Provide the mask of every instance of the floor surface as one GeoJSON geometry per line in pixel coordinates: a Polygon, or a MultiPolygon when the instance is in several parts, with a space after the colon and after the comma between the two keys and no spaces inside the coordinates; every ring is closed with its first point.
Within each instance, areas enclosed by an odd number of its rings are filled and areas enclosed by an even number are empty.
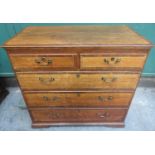
{"type": "Polygon", "coordinates": [[[15,130],[21,131],[26,130],[39,130],[43,131],[47,130],[48,131],[72,131],[76,130],[89,131],[95,130],[100,131],[134,131],[139,130],[137,131],[155,130],[155,88],[149,87],[138,87],[134,97],[131,104],[130,109],[126,118],[125,123],[126,124],[124,128],[112,128],[101,126],[67,126],[43,128],[39,128],[35,129],[31,128],[31,120],[29,116],[28,112],[25,107],[20,90],[18,87],[11,87],[13,88],[8,88],[10,93],[0,106],[0,130],[6,131],[15,130]]]}

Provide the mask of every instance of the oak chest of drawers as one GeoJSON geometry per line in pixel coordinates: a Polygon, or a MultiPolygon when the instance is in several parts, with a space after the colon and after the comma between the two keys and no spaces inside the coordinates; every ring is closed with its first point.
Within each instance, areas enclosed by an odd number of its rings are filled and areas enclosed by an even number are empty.
{"type": "Polygon", "coordinates": [[[43,127],[53,125],[92,125],[123,126],[124,122],[126,116],[143,68],[146,59],[151,46],[150,42],[145,39],[126,26],[64,26],[54,27],[29,27],[25,29],[20,33],[5,43],[4,47],[6,48],[16,75],[31,117],[33,127],[43,127]]]}

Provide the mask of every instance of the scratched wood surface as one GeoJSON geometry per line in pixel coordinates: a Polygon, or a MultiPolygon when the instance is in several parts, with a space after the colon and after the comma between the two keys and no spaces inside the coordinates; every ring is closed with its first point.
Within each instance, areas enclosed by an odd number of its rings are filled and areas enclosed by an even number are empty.
{"type": "Polygon", "coordinates": [[[74,74],[67,74],[69,73],[64,74],[60,73],[61,74],[53,74],[55,73],[47,74],[25,74],[17,73],[17,77],[21,87],[24,90],[76,90],[103,89],[112,89],[110,90],[117,89],[135,89],[138,81],[139,79],[139,74],[109,74],[99,73],[101,74],[96,73],[86,74],[88,73],[74,74]]]}
{"type": "Polygon", "coordinates": [[[115,92],[107,92],[109,93],[101,92],[90,92],[92,93],[86,92],[65,92],[67,93],[61,92],[34,92],[36,93],[25,92],[24,95],[25,98],[29,107],[106,107],[111,106],[115,107],[122,106],[128,106],[133,95],[133,93],[131,92],[124,93],[124,92],[119,93],[115,92]]]}
{"type": "Polygon", "coordinates": [[[135,45],[142,46],[140,45],[150,46],[150,42],[146,40],[135,32],[126,26],[56,26],[58,27],[50,26],[40,26],[34,27],[36,26],[32,26],[25,29],[20,33],[8,41],[3,45],[6,47],[13,46],[17,47],[24,46],[28,47],[33,46],[64,46],[94,46],[94,45],[101,46],[110,46],[114,45],[119,46],[131,45],[135,45]]]}
{"type": "Polygon", "coordinates": [[[94,123],[115,126],[123,126],[125,117],[129,108],[133,96],[142,70],[144,66],[148,53],[152,45],[149,42],[126,26],[63,26],[59,27],[29,27],[25,29],[20,33],[5,43],[4,47],[6,48],[14,69],[31,117],[33,127],[43,127],[51,125],[55,125],[76,124],[81,123],[86,125],[88,123],[94,126],[94,123]]]}
{"type": "Polygon", "coordinates": [[[122,122],[124,119],[127,109],[89,109],[49,109],[45,108],[43,109],[35,109],[31,110],[31,114],[34,119],[34,122],[62,122],[69,123],[69,122],[73,123],[84,122],[105,122],[122,122]]]}

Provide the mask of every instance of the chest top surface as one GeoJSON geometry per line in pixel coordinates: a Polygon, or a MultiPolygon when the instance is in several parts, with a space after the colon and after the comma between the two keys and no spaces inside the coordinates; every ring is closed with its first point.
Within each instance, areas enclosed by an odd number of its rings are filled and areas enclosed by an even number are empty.
{"type": "Polygon", "coordinates": [[[79,47],[84,46],[115,46],[151,46],[151,43],[135,32],[126,26],[33,26],[25,28],[22,32],[21,32],[14,37],[7,41],[4,45],[4,47],[52,47],[71,46],[75,46],[79,47]]]}

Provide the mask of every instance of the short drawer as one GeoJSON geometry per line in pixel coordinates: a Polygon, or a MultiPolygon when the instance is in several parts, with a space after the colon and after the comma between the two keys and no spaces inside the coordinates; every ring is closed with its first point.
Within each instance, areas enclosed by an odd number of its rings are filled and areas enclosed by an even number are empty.
{"type": "Polygon", "coordinates": [[[42,109],[31,109],[30,112],[34,122],[49,122],[58,123],[58,122],[62,123],[64,122],[66,123],[73,122],[71,123],[82,122],[80,123],[85,122],[121,122],[123,121],[127,112],[127,109],[51,109],[46,108],[42,109]]]}
{"type": "Polygon", "coordinates": [[[107,107],[111,106],[113,107],[124,106],[128,106],[132,98],[133,94],[134,93],[122,93],[96,92],[41,92],[43,93],[37,92],[25,92],[24,95],[25,98],[29,107],[50,107],[48,106],[55,107],[107,107]]]}
{"type": "Polygon", "coordinates": [[[146,57],[146,55],[122,55],[107,55],[107,56],[103,54],[81,54],[80,59],[80,63],[81,69],[108,69],[106,70],[114,68],[116,69],[118,68],[120,70],[125,70],[126,67],[126,70],[131,69],[129,70],[134,69],[141,70],[143,67],[146,57]]]}
{"type": "Polygon", "coordinates": [[[17,77],[20,84],[23,90],[86,90],[90,89],[94,90],[103,89],[135,89],[139,78],[139,74],[120,74],[97,73],[96,74],[92,73],[84,73],[78,74],[70,73],[72,74],[64,73],[52,73],[48,74],[40,73],[36,74],[26,73],[17,73],[17,77]]]}
{"type": "Polygon", "coordinates": [[[65,55],[59,54],[51,54],[45,55],[47,54],[42,55],[38,55],[36,54],[32,55],[28,54],[23,55],[21,54],[14,54],[9,56],[12,62],[13,66],[14,69],[18,71],[22,71],[41,70],[48,70],[65,69],[71,69],[76,68],[76,54],[69,54],[65,55]]]}

